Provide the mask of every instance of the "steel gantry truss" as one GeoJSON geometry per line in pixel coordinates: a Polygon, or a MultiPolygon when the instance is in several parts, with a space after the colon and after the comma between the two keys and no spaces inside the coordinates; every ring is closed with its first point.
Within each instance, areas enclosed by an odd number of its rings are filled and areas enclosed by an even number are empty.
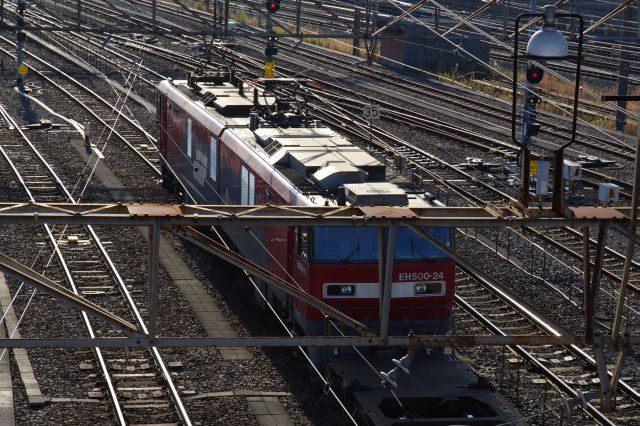
{"type": "MultiPolygon", "coordinates": [[[[393,232],[387,233],[387,250],[380,253],[382,293],[380,330],[374,330],[319,300],[260,266],[217,243],[198,231],[195,227],[224,226],[363,226],[385,228],[403,226],[411,229],[467,268],[474,268],[471,263],[424,231],[424,227],[460,228],[465,227],[553,227],[568,226],[585,228],[591,226],[607,227],[610,223],[625,227],[629,222],[629,208],[570,208],[570,217],[557,217],[549,210],[537,210],[534,215],[509,208],[481,207],[452,207],[417,209],[402,207],[337,207],[255,206],[176,205],[164,204],[64,204],[0,203],[0,224],[19,224],[147,226],[150,234],[149,289],[149,333],[144,333],[128,322],[79,296],[73,295],[66,289],[5,255],[0,255],[0,270],[30,285],[71,306],[123,330],[127,337],[95,339],[0,339],[0,347],[73,346],[240,346],[340,346],[347,345],[372,346],[406,344],[405,336],[388,336],[387,329],[391,295],[391,275],[383,272],[393,270],[393,232]],[[343,337],[321,336],[300,337],[200,338],[157,336],[158,298],[159,237],[161,228],[168,229],[209,252],[241,268],[299,300],[303,301],[354,330],[356,335],[343,337]]],[[[416,336],[416,345],[447,346],[522,344],[531,345],[562,344],[584,344],[592,341],[592,335],[583,336],[416,336]]],[[[596,260],[593,277],[600,276],[601,261],[596,260]]],[[[590,286],[587,293],[594,299],[596,293],[590,286]]],[[[592,317],[596,309],[590,308],[586,313],[592,317]]],[[[595,306],[595,301],[590,299],[586,306],[595,306]]],[[[593,318],[586,317],[585,322],[592,324],[593,318]]],[[[630,340],[633,344],[639,337],[631,336],[630,340]]]]}
{"type": "Polygon", "coordinates": [[[221,347],[402,346],[410,345],[433,347],[494,346],[593,345],[602,385],[603,401],[609,403],[617,388],[623,363],[632,345],[640,344],[640,335],[626,335],[612,375],[609,381],[602,345],[612,344],[617,336],[594,335],[594,325],[599,282],[601,275],[607,226],[627,227],[632,221],[630,208],[583,207],[570,208],[567,216],[555,216],[550,209],[524,210],[514,207],[451,207],[416,209],[404,207],[365,207],[343,206],[333,207],[193,205],[157,204],[70,204],[0,203],[0,224],[30,224],[144,226],[149,229],[149,264],[148,333],[1,253],[0,270],[72,307],[104,321],[122,333],[115,337],[91,338],[81,337],[0,339],[0,348],[80,347],[85,348],[126,347],[221,347]],[[425,228],[501,227],[524,228],[566,226],[581,228],[585,231],[585,252],[588,259],[588,228],[596,225],[599,229],[594,270],[585,266],[585,336],[574,336],[555,331],[552,325],[544,325],[550,331],[548,335],[459,335],[389,336],[388,332],[395,239],[395,227],[407,227],[456,261],[459,266],[479,279],[490,283],[491,279],[461,255],[432,236],[425,228]],[[183,337],[157,336],[158,317],[160,232],[163,228],[169,230],[218,257],[319,310],[328,318],[336,320],[354,330],[350,335],[324,336],[183,337]],[[197,227],[266,226],[348,226],[380,228],[380,260],[379,277],[381,285],[380,330],[374,330],[332,307],[198,231],[197,227]]]}

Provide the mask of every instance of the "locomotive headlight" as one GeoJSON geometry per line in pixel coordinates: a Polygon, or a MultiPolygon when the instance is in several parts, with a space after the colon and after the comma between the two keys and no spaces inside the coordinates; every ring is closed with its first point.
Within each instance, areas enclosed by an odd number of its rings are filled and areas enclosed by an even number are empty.
{"type": "Polygon", "coordinates": [[[339,288],[339,294],[343,296],[351,296],[355,295],[355,286],[353,285],[340,285],[339,288]]]}
{"type": "Polygon", "coordinates": [[[335,285],[328,285],[326,291],[328,296],[354,296],[356,291],[356,285],[345,285],[341,284],[339,285],[335,285]]]}
{"type": "Polygon", "coordinates": [[[428,282],[426,283],[419,283],[415,284],[414,293],[416,295],[438,295],[443,294],[443,283],[439,282],[428,282]]]}

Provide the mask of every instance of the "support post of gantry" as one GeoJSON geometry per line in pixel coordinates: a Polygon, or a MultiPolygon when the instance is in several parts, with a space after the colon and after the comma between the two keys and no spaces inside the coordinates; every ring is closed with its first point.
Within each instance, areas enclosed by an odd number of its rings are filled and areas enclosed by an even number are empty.
{"type": "MultiPolygon", "coordinates": [[[[617,96],[624,97],[628,95],[629,81],[629,60],[630,55],[628,49],[621,49],[620,54],[620,60],[618,68],[617,92],[617,96]]],[[[627,105],[627,100],[623,98],[617,101],[618,110],[616,110],[616,130],[624,132],[627,117],[626,113],[627,105]]],[[[630,6],[625,8],[622,23],[622,37],[632,36],[633,32],[631,28],[627,28],[628,22],[632,22],[633,10],[630,6]]]]}
{"type": "MultiPolygon", "coordinates": [[[[523,145],[521,151],[521,174],[520,201],[525,209],[529,206],[530,194],[529,195],[530,190],[529,186],[530,182],[530,157],[531,159],[530,151],[528,147],[523,145]]],[[[554,192],[555,194],[555,187],[554,192]]]]}
{"type": "Polygon", "coordinates": [[[591,283],[591,273],[590,250],[590,234],[589,227],[583,227],[583,254],[582,252],[583,260],[583,284],[584,282],[583,290],[583,312],[586,312],[590,297],[591,283]]]}
{"type": "Polygon", "coordinates": [[[622,343],[622,347],[618,354],[610,382],[610,389],[609,400],[606,406],[607,407],[615,410],[617,388],[618,388],[624,362],[627,356],[632,354],[632,348],[629,337],[630,337],[627,332],[624,337],[624,341],[622,343]]]}
{"type": "Polygon", "coordinates": [[[610,400],[610,384],[603,347],[603,338],[602,334],[597,334],[594,339],[594,352],[596,363],[597,371],[600,383],[600,397],[602,406],[604,407],[606,401],[610,400]]]}
{"type": "Polygon", "coordinates": [[[385,283],[385,256],[382,255],[385,253],[385,249],[386,241],[385,236],[384,227],[380,227],[378,233],[378,241],[379,255],[378,270],[379,292],[379,312],[383,312],[383,303],[385,283]]]}
{"type": "MultiPolygon", "coordinates": [[[[589,287],[589,295],[585,308],[585,335],[588,343],[592,342],[595,330],[595,317],[597,309],[597,303],[602,275],[604,257],[604,253],[606,245],[607,233],[608,227],[606,222],[601,222],[599,226],[594,265],[591,280],[591,284],[589,287]]],[[[586,262],[590,263],[588,258],[586,262]]]]}
{"type": "Polygon", "coordinates": [[[148,266],[149,270],[148,297],[148,311],[149,335],[151,339],[155,338],[157,334],[158,306],[159,294],[159,287],[158,283],[159,277],[160,239],[160,228],[158,220],[153,222],[149,229],[149,262],[148,266]]]}
{"type": "Polygon", "coordinates": [[[385,256],[385,265],[384,286],[382,306],[382,309],[380,317],[380,335],[381,341],[385,346],[387,341],[390,312],[392,291],[393,269],[395,255],[396,239],[396,234],[397,226],[393,223],[388,227],[387,244],[386,249],[384,252],[380,246],[379,250],[380,256],[385,256]]]}

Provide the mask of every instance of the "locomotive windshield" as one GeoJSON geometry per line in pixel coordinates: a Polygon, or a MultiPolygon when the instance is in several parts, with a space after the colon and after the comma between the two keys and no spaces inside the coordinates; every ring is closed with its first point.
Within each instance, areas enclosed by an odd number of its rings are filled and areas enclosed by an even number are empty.
{"type": "MultiPolygon", "coordinates": [[[[315,262],[338,263],[369,263],[378,261],[378,229],[370,227],[365,228],[351,227],[314,227],[311,233],[312,249],[311,257],[315,262]]],[[[398,228],[397,234],[395,261],[420,261],[442,259],[448,257],[409,229],[405,228],[398,228]]],[[[449,228],[432,228],[427,231],[444,244],[449,245],[449,228]]]]}

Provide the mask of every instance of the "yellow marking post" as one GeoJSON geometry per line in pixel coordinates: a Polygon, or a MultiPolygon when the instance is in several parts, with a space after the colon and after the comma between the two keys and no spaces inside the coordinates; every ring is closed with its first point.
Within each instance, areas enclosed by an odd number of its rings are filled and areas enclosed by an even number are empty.
{"type": "Polygon", "coordinates": [[[17,70],[18,74],[24,75],[28,73],[28,68],[26,65],[22,64],[18,66],[17,70]]]}
{"type": "Polygon", "coordinates": [[[531,160],[530,163],[530,175],[537,175],[538,161],[536,160],[531,160]]]}
{"type": "Polygon", "coordinates": [[[276,74],[276,65],[274,61],[270,61],[265,63],[265,78],[275,78],[276,74]]]}

